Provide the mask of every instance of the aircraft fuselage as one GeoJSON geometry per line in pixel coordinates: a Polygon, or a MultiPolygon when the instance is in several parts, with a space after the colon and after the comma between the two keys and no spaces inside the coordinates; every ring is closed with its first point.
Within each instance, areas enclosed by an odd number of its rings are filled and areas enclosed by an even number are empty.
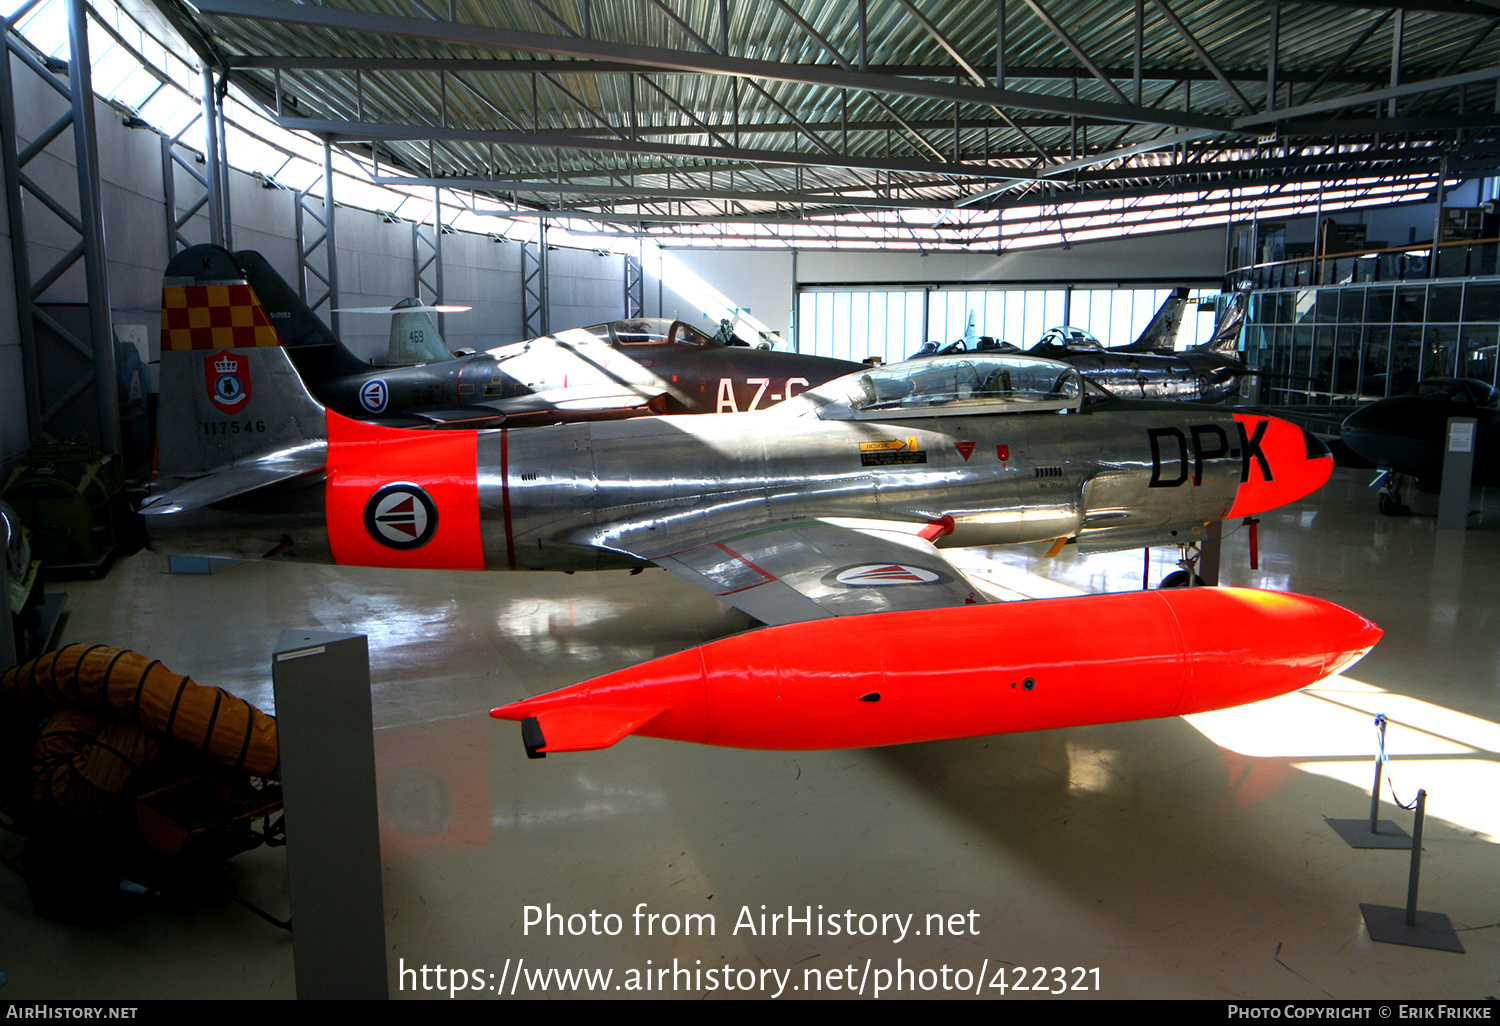
{"type": "Polygon", "coordinates": [[[326,471],[197,509],[147,515],[154,546],[166,552],[254,558],[276,550],[296,559],[356,565],[468,569],[569,570],[642,567],[652,558],[713,540],[826,517],[934,526],[938,545],[969,546],[1074,538],[1084,548],[1111,548],[1184,541],[1206,521],[1275,506],[1266,493],[1293,482],[1304,464],[1321,457],[1297,428],[1273,418],[1237,416],[1224,408],[1104,402],[1074,412],[843,422],[781,416],[665,417],[472,432],[410,432],[328,416],[326,471]]]}
{"type": "Polygon", "coordinates": [[[1220,402],[1238,394],[1240,378],[1248,369],[1236,362],[1212,353],[1188,353],[1170,354],[1055,351],[1038,347],[1030,353],[1070,363],[1084,375],[1122,398],[1203,402],[1210,403],[1220,402]]]}
{"type": "Polygon", "coordinates": [[[763,409],[858,367],[848,362],[798,354],[726,347],[688,347],[678,344],[635,344],[625,353],[606,345],[566,346],[545,339],[451,360],[412,366],[382,368],[360,373],[320,379],[310,376],[312,390],[321,403],[346,416],[399,422],[406,411],[483,404],[504,411],[508,420],[546,422],[655,413],[748,412],[763,409]],[[655,397],[649,406],[618,406],[587,412],[558,408],[547,398],[568,389],[593,390],[596,395],[655,397]]]}

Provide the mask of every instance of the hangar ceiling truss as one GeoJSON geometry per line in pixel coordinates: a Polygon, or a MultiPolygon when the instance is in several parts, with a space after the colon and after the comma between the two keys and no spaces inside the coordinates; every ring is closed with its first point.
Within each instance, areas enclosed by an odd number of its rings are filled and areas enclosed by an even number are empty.
{"type": "Polygon", "coordinates": [[[328,0],[149,0],[200,56],[273,112],[281,126],[321,136],[375,164],[380,182],[468,191],[499,203],[505,216],[587,220],[602,232],[645,235],[663,243],[863,241],[992,249],[1046,218],[1046,209],[1093,202],[1148,223],[1170,207],[1228,205],[1246,210],[1332,182],[1363,181],[1386,200],[1429,189],[1445,165],[1450,176],[1483,173],[1494,167],[1500,126],[1500,7],[1480,0],[1207,0],[812,0],[328,0]]]}

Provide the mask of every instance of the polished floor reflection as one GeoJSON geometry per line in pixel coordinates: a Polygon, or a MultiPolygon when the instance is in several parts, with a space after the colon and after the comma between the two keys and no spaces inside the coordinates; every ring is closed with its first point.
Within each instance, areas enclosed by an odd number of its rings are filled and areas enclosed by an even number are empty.
{"type": "MultiPolygon", "coordinates": [[[[1262,706],[1200,717],[827,753],[742,752],[631,737],[609,750],[526,760],[517,725],[489,720],[488,708],[743,629],[747,621],[664,573],[585,575],[429,573],[244,563],[208,577],[166,576],[162,558],[139,553],[100,582],[72,583],[63,640],[126,646],[271,708],[270,651],[283,627],[362,633],[370,636],[391,996],[446,998],[454,983],[534,997],[586,992],[696,997],[952,993],[1000,996],[996,983],[1111,997],[1275,998],[1486,997],[1500,985],[1500,818],[1495,802],[1500,734],[1500,518],[1487,509],[1464,535],[1438,532],[1432,517],[1380,518],[1363,474],[1341,473],[1310,501],[1260,519],[1261,570],[1248,570],[1247,530],[1234,524],[1224,544],[1224,583],[1282,588],[1335,600],[1380,623],[1386,637],[1348,676],[1262,706]],[[1371,942],[1358,904],[1402,905],[1409,875],[1406,853],[1350,850],[1323,821],[1366,813],[1376,712],[1390,715],[1391,782],[1401,800],[1429,791],[1420,907],[1450,916],[1466,955],[1371,942]]],[[[293,997],[291,939],[232,900],[237,894],[279,916],[288,915],[284,853],[263,849],[232,861],[220,889],[187,908],[164,908],[147,896],[108,925],[68,928],[35,916],[19,879],[0,867],[0,998],[293,997]]],[[[962,564],[998,593],[1037,595],[1138,589],[1147,566],[1141,552],[1047,560],[1041,546],[963,554],[962,564]]],[[[1088,644],[1088,622],[1057,622],[1058,645],[1088,644]]],[[[1174,568],[1175,553],[1157,550],[1148,569],[1153,582],[1174,568]]],[[[1381,815],[1410,826],[1410,814],[1385,801],[1381,815]]]]}

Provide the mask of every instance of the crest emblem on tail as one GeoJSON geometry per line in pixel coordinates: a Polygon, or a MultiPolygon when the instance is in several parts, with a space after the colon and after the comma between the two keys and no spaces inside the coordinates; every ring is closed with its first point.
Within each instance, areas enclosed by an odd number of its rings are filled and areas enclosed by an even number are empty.
{"type": "Polygon", "coordinates": [[[251,394],[251,382],[248,358],[227,351],[204,358],[204,367],[209,397],[219,411],[230,415],[240,412],[249,401],[251,394]]]}

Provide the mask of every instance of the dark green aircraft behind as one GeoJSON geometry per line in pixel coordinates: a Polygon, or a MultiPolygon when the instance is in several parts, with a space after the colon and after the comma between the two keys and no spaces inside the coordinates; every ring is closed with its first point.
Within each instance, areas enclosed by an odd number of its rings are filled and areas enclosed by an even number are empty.
{"type": "Polygon", "coordinates": [[[1476,420],[1473,438],[1473,486],[1494,487],[1500,483],[1500,393],[1486,381],[1466,378],[1433,378],[1421,381],[1414,392],[1386,398],[1355,410],[1340,426],[1344,443],[1383,472],[1378,503],[1381,514],[1404,515],[1412,512],[1402,498],[1402,488],[1409,479],[1421,492],[1436,493],[1442,482],[1449,419],[1457,417],[1476,420]]]}

